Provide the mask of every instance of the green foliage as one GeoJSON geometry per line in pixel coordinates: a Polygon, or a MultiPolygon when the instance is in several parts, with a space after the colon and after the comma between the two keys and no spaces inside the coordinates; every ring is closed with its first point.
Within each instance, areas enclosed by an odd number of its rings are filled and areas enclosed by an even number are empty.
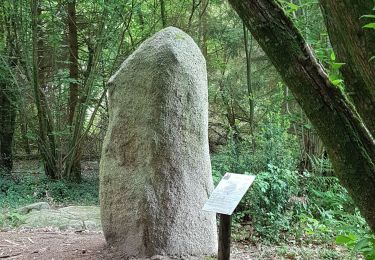
{"type": "MultiPolygon", "coordinates": [[[[276,259],[327,259],[331,260],[336,259],[342,259],[343,255],[340,251],[340,253],[335,250],[328,247],[328,248],[319,248],[300,247],[298,246],[294,248],[289,246],[283,245],[276,249],[277,255],[280,257],[276,259]]],[[[348,258],[343,258],[346,259],[348,258]]]]}
{"type": "Polygon", "coordinates": [[[98,205],[98,179],[92,177],[85,179],[80,183],[73,183],[61,180],[53,181],[44,176],[26,174],[17,180],[5,179],[0,179],[0,204],[4,208],[14,208],[40,201],[47,201],[59,205],[77,204],[82,205],[98,205]]]}
{"type": "Polygon", "coordinates": [[[269,112],[265,117],[260,128],[255,137],[255,142],[258,149],[253,150],[253,138],[245,139],[241,143],[236,143],[232,138],[228,140],[228,145],[218,153],[212,156],[213,179],[216,185],[225,172],[249,173],[256,174],[257,178],[250,190],[245,196],[236,210],[234,217],[234,222],[239,223],[251,220],[255,235],[258,235],[267,240],[275,241],[285,232],[290,229],[291,223],[293,220],[293,213],[291,215],[290,198],[298,195],[298,177],[297,172],[288,169],[295,169],[298,155],[297,151],[298,145],[292,135],[287,132],[290,126],[288,117],[281,114],[278,108],[269,112]]]}
{"type": "MultiPolygon", "coordinates": [[[[365,24],[363,27],[363,28],[368,29],[375,29],[375,23],[373,22],[372,22],[365,24]]],[[[368,15],[364,15],[359,18],[363,19],[361,18],[375,19],[375,15],[370,14],[368,15]]]]}
{"type": "Polygon", "coordinates": [[[364,24],[363,28],[375,29],[375,23],[369,23],[365,25],[364,24]]]}
{"type": "Polygon", "coordinates": [[[273,242],[278,241],[294,240],[306,243],[317,241],[331,243],[338,234],[355,230],[365,233],[368,229],[364,220],[360,215],[348,193],[339,183],[336,177],[324,176],[332,171],[332,166],[327,158],[312,157],[312,171],[300,173],[296,172],[296,160],[298,155],[292,149],[293,139],[288,132],[288,119],[280,116],[276,113],[271,113],[260,133],[256,137],[257,149],[253,152],[250,140],[245,140],[239,143],[229,140],[227,146],[218,153],[212,156],[213,175],[215,184],[217,184],[225,172],[251,173],[257,176],[254,183],[237,208],[234,214],[235,228],[239,223],[249,225],[250,229],[240,228],[236,233],[235,238],[242,239],[260,239],[273,242]]]}
{"type": "Polygon", "coordinates": [[[358,253],[362,254],[365,258],[367,260],[371,260],[375,259],[375,235],[369,234],[362,236],[356,234],[350,233],[346,235],[341,235],[336,237],[336,243],[340,245],[344,245],[351,249],[353,254],[358,254],[358,253]]]}
{"type": "Polygon", "coordinates": [[[312,165],[312,169],[311,173],[315,176],[322,176],[326,174],[328,174],[332,175],[333,173],[333,168],[331,163],[329,159],[323,156],[308,155],[310,161],[312,165]]]}
{"type": "Polygon", "coordinates": [[[0,214],[0,228],[7,227],[16,227],[24,223],[24,216],[14,210],[11,210],[11,211],[0,214]]]}
{"type": "Polygon", "coordinates": [[[346,191],[338,182],[337,177],[328,177],[314,176],[307,173],[305,179],[305,185],[306,193],[309,198],[314,203],[310,203],[310,210],[311,214],[315,216],[319,216],[323,214],[323,212],[331,211],[333,213],[338,212],[339,216],[343,210],[350,213],[354,213],[355,209],[354,204],[352,200],[346,191]]]}
{"type": "Polygon", "coordinates": [[[328,72],[329,79],[332,84],[337,87],[344,92],[345,87],[344,86],[344,82],[340,74],[339,68],[340,69],[343,65],[344,67],[345,63],[341,63],[336,61],[336,56],[334,52],[332,51],[330,55],[329,68],[330,68],[328,72]]]}
{"type": "Polygon", "coordinates": [[[50,196],[58,203],[69,204],[71,203],[83,205],[98,205],[99,201],[98,200],[98,179],[93,179],[88,181],[86,180],[80,183],[76,183],[68,182],[60,180],[61,181],[52,182],[47,186],[50,192],[50,196]]]}
{"type": "Polygon", "coordinates": [[[297,5],[294,3],[287,1],[283,1],[279,0],[279,1],[282,5],[284,10],[285,10],[287,14],[291,14],[297,11],[301,8],[299,5],[297,5]]]}
{"type": "MultiPolygon", "coordinates": [[[[234,215],[235,224],[245,224],[250,229],[241,228],[240,238],[256,237],[273,242],[281,238],[307,242],[316,241],[332,242],[335,236],[344,234],[351,239],[346,245],[365,255],[374,247],[373,238],[365,234],[368,230],[364,219],[360,216],[351,199],[335,178],[325,176],[333,171],[330,161],[319,154],[307,154],[313,169],[309,172],[296,172],[301,150],[298,140],[306,138],[299,131],[312,130],[311,124],[300,115],[300,108],[291,96],[256,41],[252,39],[250,75],[253,92],[251,99],[255,102],[253,126],[249,121],[249,96],[246,86],[246,64],[244,54],[242,22],[226,1],[209,1],[204,15],[202,5],[194,7],[190,1],[169,1],[166,5],[168,23],[189,32],[206,54],[209,83],[210,121],[221,126],[229,137],[226,145],[217,153],[212,156],[213,177],[216,185],[225,172],[249,173],[257,175],[257,179],[238,207],[234,215]],[[230,115],[234,118],[231,126],[228,122],[230,115]],[[235,133],[239,136],[239,140],[234,139],[235,133]]],[[[69,102],[69,83],[76,82],[83,84],[86,80],[92,52],[100,39],[99,28],[103,18],[105,23],[104,45],[100,54],[97,73],[85,105],[91,113],[98,104],[101,117],[93,123],[99,127],[89,131],[101,142],[108,118],[106,102],[98,103],[109,77],[113,74],[124,59],[145,39],[160,29],[159,6],[153,1],[125,2],[112,2],[84,1],[76,3],[79,46],[79,66],[82,70],[78,81],[69,77],[66,40],[66,14],[59,1],[42,1],[40,20],[41,36],[48,63],[39,63],[46,67],[45,88],[46,96],[56,128],[49,134],[57,139],[57,152],[64,155],[71,130],[66,123],[66,106],[69,102]],[[108,17],[99,15],[105,9],[108,17]]],[[[84,178],[81,184],[59,181],[52,181],[41,175],[25,174],[17,180],[0,178],[0,206],[6,209],[6,214],[0,215],[0,226],[8,225],[14,226],[23,221],[22,217],[13,210],[18,207],[43,200],[56,205],[80,204],[87,205],[98,204],[98,178],[84,178]]],[[[22,133],[19,126],[15,135],[15,150],[20,151],[25,137],[37,151],[38,131],[34,102],[29,97],[32,93],[27,78],[31,73],[25,69],[31,67],[30,6],[27,0],[5,1],[6,5],[1,11],[5,21],[12,17],[24,17],[15,20],[11,27],[18,35],[14,42],[25,64],[12,71],[4,61],[9,58],[5,51],[7,35],[0,35],[0,82],[11,82],[21,99],[20,121],[26,121],[26,133],[22,133]]],[[[344,91],[344,84],[339,70],[346,65],[337,59],[331,47],[318,2],[314,0],[295,1],[279,0],[281,4],[312,48],[320,62],[328,69],[329,78],[333,85],[344,91]]],[[[365,30],[375,29],[372,14],[361,16],[365,30]]],[[[295,259],[297,254],[286,249],[282,256],[295,259]]],[[[322,258],[336,259],[337,255],[328,250],[322,258]]],[[[87,119],[83,128],[88,127],[87,119]]]]}
{"type": "Polygon", "coordinates": [[[355,230],[365,232],[368,230],[365,220],[361,217],[352,200],[345,189],[339,183],[336,177],[329,177],[317,176],[306,173],[300,180],[300,192],[306,195],[307,203],[299,211],[295,213],[298,218],[297,228],[300,238],[306,241],[317,241],[329,243],[333,241],[335,236],[344,232],[355,230]]]}
{"type": "Polygon", "coordinates": [[[251,189],[247,194],[238,208],[235,218],[239,221],[244,219],[248,216],[252,216],[252,224],[257,234],[270,241],[277,241],[283,232],[287,232],[290,228],[293,220],[293,216],[291,213],[290,198],[297,194],[298,181],[296,173],[289,170],[279,168],[270,164],[268,171],[257,174],[256,180],[251,189]]]}
{"type": "MultiPolygon", "coordinates": [[[[268,113],[263,120],[259,129],[256,133],[254,137],[245,137],[240,143],[236,143],[233,138],[229,138],[227,146],[219,152],[212,156],[212,160],[213,176],[215,184],[219,181],[225,172],[229,172],[246,173],[244,172],[257,173],[264,172],[269,170],[270,165],[282,169],[293,169],[296,167],[298,155],[298,144],[293,135],[288,133],[290,125],[288,116],[282,115],[280,111],[276,110],[268,113]],[[255,140],[256,149],[253,148],[255,140]]],[[[229,136],[232,136],[230,132],[229,136]]]]}
{"type": "Polygon", "coordinates": [[[3,207],[14,208],[18,207],[22,205],[29,204],[34,202],[38,199],[34,196],[33,192],[35,184],[33,179],[29,176],[25,176],[25,178],[21,181],[5,178],[0,179],[0,203],[3,207]]]}

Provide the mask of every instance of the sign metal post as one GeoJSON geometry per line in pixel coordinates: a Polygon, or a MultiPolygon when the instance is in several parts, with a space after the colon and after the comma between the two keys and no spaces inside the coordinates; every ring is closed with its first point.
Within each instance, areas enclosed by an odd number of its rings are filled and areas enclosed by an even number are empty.
{"type": "Polygon", "coordinates": [[[231,233],[231,215],[219,214],[218,215],[220,220],[219,221],[219,228],[218,249],[218,260],[226,260],[230,259],[230,253],[231,233]]]}
{"type": "Polygon", "coordinates": [[[219,221],[219,238],[218,259],[221,260],[230,260],[231,227],[231,216],[233,212],[248,189],[253,182],[256,176],[250,175],[231,173],[226,173],[212,193],[208,200],[204,205],[203,210],[206,211],[218,213],[219,221]]]}

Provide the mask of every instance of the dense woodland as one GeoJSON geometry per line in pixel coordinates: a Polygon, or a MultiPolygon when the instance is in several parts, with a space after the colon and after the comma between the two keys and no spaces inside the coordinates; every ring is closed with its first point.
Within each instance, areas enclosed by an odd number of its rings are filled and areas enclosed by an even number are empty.
{"type": "MultiPolygon", "coordinates": [[[[243,240],[289,243],[343,244],[370,259],[375,259],[375,176],[375,9],[373,0],[340,1],[320,0],[258,0],[254,1],[186,0],[77,1],[73,0],[2,0],[0,6],[0,205],[4,213],[0,220],[0,226],[16,226],[20,219],[12,210],[27,203],[50,200],[57,204],[98,204],[98,172],[86,174],[85,164],[99,161],[102,143],[108,121],[107,81],[125,59],[146,39],[163,28],[170,26],[178,27],[191,35],[199,46],[207,62],[209,93],[209,139],[214,182],[217,183],[226,171],[258,175],[253,187],[234,214],[236,239],[243,240]]],[[[340,257],[336,251],[325,251],[327,260],[340,257]]]]}

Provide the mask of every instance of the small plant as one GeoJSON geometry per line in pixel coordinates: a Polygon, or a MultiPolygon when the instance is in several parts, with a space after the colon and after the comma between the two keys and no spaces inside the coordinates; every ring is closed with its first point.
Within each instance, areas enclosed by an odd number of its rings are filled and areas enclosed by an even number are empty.
{"type": "Polygon", "coordinates": [[[352,233],[345,235],[340,235],[336,237],[336,243],[340,245],[344,245],[350,249],[351,249],[353,254],[362,254],[365,258],[367,260],[371,260],[375,259],[375,236],[371,234],[369,234],[362,236],[356,235],[352,233]]]}
{"type": "Polygon", "coordinates": [[[7,215],[7,219],[10,224],[12,227],[16,227],[20,225],[24,222],[24,218],[20,213],[13,211],[12,211],[7,215]]]}
{"type": "Polygon", "coordinates": [[[16,227],[17,227],[24,223],[24,216],[21,215],[21,214],[14,210],[8,211],[10,212],[0,214],[0,228],[9,227],[13,228],[16,227]]]}

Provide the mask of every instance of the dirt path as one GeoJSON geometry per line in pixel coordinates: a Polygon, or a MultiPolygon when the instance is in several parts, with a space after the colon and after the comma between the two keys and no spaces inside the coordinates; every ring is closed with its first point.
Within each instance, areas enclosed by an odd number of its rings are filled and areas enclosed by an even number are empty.
{"type": "MultiPolygon", "coordinates": [[[[122,255],[112,249],[107,247],[103,236],[101,232],[90,231],[74,232],[63,232],[53,229],[45,228],[41,229],[21,230],[4,232],[0,232],[0,259],[28,259],[53,260],[64,259],[70,260],[81,259],[87,259],[100,260],[125,259],[122,255]]],[[[292,245],[286,246],[278,246],[272,245],[268,246],[233,243],[231,251],[231,259],[236,260],[265,259],[362,259],[364,258],[352,256],[343,248],[334,246],[325,247],[313,245],[301,246],[292,245]]],[[[159,257],[153,257],[152,260],[165,260],[171,258],[159,257]]],[[[215,258],[205,258],[212,260],[215,258]]],[[[195,259],[190,257],[187,259],[195,259]]]]}
{"type": "Polygon", "coordinates": [[[104,236],[98,232],[62,232],[45,229],[41,229],[37,230],[27,230],[4,232],[0,232],[0,258],[7,259],[111,259],[109,258],[105,258],[106,254],[103,252],[106,251],[104,236]]]}
{"type": "MultiPolygon", "coordinates": [[[[103,236],[101,232],[86,231],[80,232],[61,232],[56,230],[46,229],[36,229],[34,230],[22,230],[16,231],[0,232],[0,259],[36,259],[40,260],[63,259],[99,259],[122,259],[121,255],[107,247],[103,236]]],[[[236,254],[233,259],[254,259],[249,257],[246,252],[240,252],[237,247],[233,249],[236,254]]],[[[154,257],[153,260],[162,259],[167,259],[162,257],[154,257]]]]}

